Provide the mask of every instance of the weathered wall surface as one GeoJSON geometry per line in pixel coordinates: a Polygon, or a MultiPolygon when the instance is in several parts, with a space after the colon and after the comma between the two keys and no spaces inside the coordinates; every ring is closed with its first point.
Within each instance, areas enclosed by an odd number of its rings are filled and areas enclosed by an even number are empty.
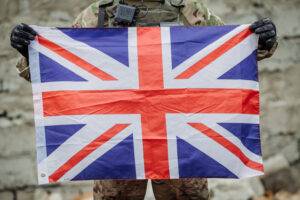
{"type": "MultiPolygon", "coordinates": [[[[263,144],[263,152],[265,160],[267,175],[261,178],[249,179],[241,181],[227,181],[215,179],[210,180],[213,199],[247,199],[253,196],[257,196],[269,191],[274,193],[282,189],[292,192],[298,191],[300,184],[300,163],[299,159],[300,129],[300,59],[299,55],[300,49],[300,0],[228,0],[224,1],[218,0],[208,0],[211,9],[229,24],[249,23],[264,16],[270,16],[278,26],[279,40],[279,48],[273,58],[260,62],[261,112],[261,129],[263,144]]],[[[30,85],[18,77],[15,68],[17,53],[9,45],[9,32],[15,24],[22,22],[33,24],[55,26],[69,26],[77,13],[89,4],[93,0],[67,0],[63,1],[57,0],[0,0],[0,199],[61,199],[90,198],[91,189],[91,181],[77,184],[69,184],[62,187],[53,186],[49,187],[36,187],[36,165],[35,160],[32,97],[30,85]]]]}
{"type": "Polygon", "coordinates": [[[82,197],[86,197],[92,193],[92,182],[85,182],[81,184],[73,184],[62,187],[44,187],[36,189],[35,186],[37,180],[36,176],[35,145],[32,98],[30,84],[18,77],[14,66],[18,57],[17,52],[10,47],[9,40],[9,34],[13,26],[21,22],[32,24],[55,26],[70,26],[74,17],[93,0],[67,0],[63,1],[57,0],[0,0],[0,62],[0,159],[0,200],[21,199],[29,200],[34,199],[72,199],[82,197]]]}
{"type": "Polygon", "coordinates": [[[253,0],[249,1],[239,0],[228,0],[224,1],[216,0],[208,0],[208,4],[212,7],[217,14],[229,24],[244,23],[250,23],[255,20],[266,16],[271,17],[277,26],[279,37],[279,48],[273,57],[259,63],[260,74],[259,72],[261,95],[261,132],[263,152],[266,174],[261,180],[257,179],[252,179],[240,182],[238,181],[210,180],[210,186],[215,194],[213,199],[245,199],[269,191],[276,192],[281,189],[285,189],[292,192],[297,190],[300,186],[299,182],[300,170],[299,154],[300,138],[300,58],[299,54],[300,46],[300,0],[253,0]],[[225,191],[226,197],[223,196],[225,191]]]}

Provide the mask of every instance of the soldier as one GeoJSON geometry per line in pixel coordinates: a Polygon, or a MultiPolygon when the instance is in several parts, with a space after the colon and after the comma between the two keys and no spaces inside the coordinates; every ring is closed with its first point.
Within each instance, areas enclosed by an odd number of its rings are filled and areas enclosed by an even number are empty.
{"type": "MultiPolygon", "coordinates": [[[[88,27],[111,27],[134,26],[158,26],[178,24],[189,26],[210,26],[223,25],[224,23],[205,6],[202,0],[120,0],[101,0],[92,4],[80,13],[73,24],[73,27],[79,28],[88,27]],[[127,15],[124,16],[120,15],[120,9],[125,9],[127,15]]],[[[208,199],[209,196],[206,179],[194,179],[166,180],[160,180],[152,181],[153,189],[156,200],[178,199],[182,200],[187,199],[208,199]]],[[[147,184],[147,180],[100,180],[95,182],[94,189],[94,196],[96,200],[105,199],[128,199],[132,200],[145,198],[144,197],[147,184]]],[[[16,65],[20,76],[30,81],[30,76],[28,64],[28,46],[31,40],[36,36],[36,32],[26,24],[20,24],[13,29],[11,35],[11,46],[18,50],[23,56],[16,65]]],[[[277,37],[276,28],[271,19],[267,18],[254,22],[251,26],[252,30],[259,35],[259,45],[257,59],[260,60],[272,56],[277,46],[277,37]]]]}

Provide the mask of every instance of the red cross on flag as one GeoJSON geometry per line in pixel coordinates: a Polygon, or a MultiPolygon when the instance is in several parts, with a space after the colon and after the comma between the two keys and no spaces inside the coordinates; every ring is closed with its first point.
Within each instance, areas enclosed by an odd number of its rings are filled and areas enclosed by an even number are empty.
{"type": "Polygon", "coordinates": [[[249,29],[249,25],[202,27],[154,27],[90,29],[55,28],[32,26],[39,34],[30,46],[30,68],[34,103],[39,184],[71,180],[120,179],[170,179],[200,177],[238,178],[255,176],[263,174],[263,168],[261,154],[259,126],[259,93],[256,54],[258,37],[249,29]]]}

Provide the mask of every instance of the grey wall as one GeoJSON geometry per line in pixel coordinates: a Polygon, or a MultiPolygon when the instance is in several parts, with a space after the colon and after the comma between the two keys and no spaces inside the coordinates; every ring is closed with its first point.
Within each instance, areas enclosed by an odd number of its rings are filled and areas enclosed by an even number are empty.
{"type": "Polygon", "coordinates": [[[300,167],[299,161],[300,127],[300,61],[299,53],[300,47],[300,0],[252,0],[248,1],[242,0],[207,0],[210,6],[227,24],[248,23],[265,16],[271,17],[277,26],[279,37],[279,47],[274,56],[270,59],[265,60],[259,63],[259,73],[261,97],[261,133],[266,175],[260,179],[254,178],[242,181],[210,180],[209,182],[215,199],[247,199],[247,197],[260,195],[261,193],[270,191],[274,193],[280,190],[286,190],[292,192],[299,190],[300,184],[299,185],[300,167]]]}
{"type": "MultiPolygon", "coordinates": [[[[276,192],[281,189],[294,192],[299,188],[300,172],[299,150],[300,138],[300,59],[299,55],[300,45],[300,0],[228,0],[224,1],[218,0],[209,0],[207,5],[228,24],[250,23],[264,16],[270,16],[278,26],[279,40],[279,48],[272,58],[259,63],[260,72],[261,106],[261,133],[263,144],[263,152],[267,175],[260,179],[256,178],[242,181],[227,181],[215,179],[210,180],[210,186],[214,199],[245,199],[249,197],[262,194],[266,191],[276,192]]],[[[15,65],[18,55],[9,45],[9,32],[15,24],[22,22],[33,24],[55,26],[69,26],[77,14],[93,0],[38,0],[0,0],[0,142],[0,199],[45,199],[50,197],[60,199],[72,199],[76,197],[88,197],[91,193],[91,182],[86,182],[74,184],[68,184],[61,187],[54,186],[48,187],[36,187],[36,166],[35,162],[33,116],[31,89],[29,84],[17,76],[15,65]]]]}

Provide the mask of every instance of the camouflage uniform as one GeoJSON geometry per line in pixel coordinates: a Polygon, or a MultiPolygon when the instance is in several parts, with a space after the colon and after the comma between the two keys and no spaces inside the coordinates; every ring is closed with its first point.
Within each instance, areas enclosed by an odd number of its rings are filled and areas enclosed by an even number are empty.
{"type": "MultiPolygon", "coordinates": [[[[152,181],[152,185],[154,194],[156,200],[176,200],[174,199],[183,200],[205,200],[209,199],[209,195],[208,191],[207,180],[202,178],[193,178],[189,179],[185,179],[159,180],[152,181]]],[[[95,181],[94,190],[94,199],[97,200],[117,199],[140,200],[144,199],[146,189],[147,185],[147,180],[101,180],[95,181]]]]}
{"type": "MultiPolygon", "coordinates": [[[[146,0],[142,1],[134,0],[126,0],[125,2],[130,5],[136,5],[149,8],[141,11],[138,15],[136,23],[137,26],[145,26],[150,24],[158,24],[161,22],[177,22],[183,25],[192,26],[206,26],[223,25],[223,22],[204,5],[202,0],[165,0],[163,4],[158,0],[146,0]]],[[[157,200],[180,199],[180,200],[191,199],[195,199],[199,200],[204,199],[208,199],[209,195],[208,192],[206,179],[198,179],[185,179],[175,180],[153,181],[152,180],[154,193],[157,200]]],[[[95,181],[94,192],[94,197],[96,200],[105,199],[128,199],[132,200],[139,199],[143,199],[144,197],[147,184],[147,180],[101,180],[99,181],[95,181]]],[[[101,0],[92,4],[82,12],[78,16],[73,24],[73,27],[81,28],[86,27],[96,27],[98,22],[98,17],[99,5],[105,7],[106,14],[104,26],[109,27],[116,26],[113,22],[114,13],[119,0],[101,0]]],[[[21,76],[28,80],[30,79],[28,64],[25,58],[23,58],[18,62],[17,67],[21,76]]],[[[258,51],[258,60],[269,57],[273,54],[277,46],[277,44],[269,51],[258,51]]]]}

